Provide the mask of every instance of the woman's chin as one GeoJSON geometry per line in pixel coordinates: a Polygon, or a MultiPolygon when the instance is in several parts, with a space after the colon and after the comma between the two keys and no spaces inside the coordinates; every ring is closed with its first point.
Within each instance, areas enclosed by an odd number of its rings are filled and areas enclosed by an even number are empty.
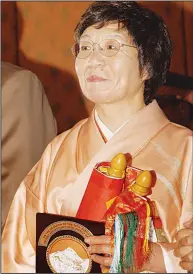
{"type": "Polygon", "coordinates": [[[97,96],[90,96],[92,97],[87,97],[87,99],[96,104],[100,104],[109,103],[111,102],[110,98],[107,96],[108,97],[104,96],[99,96],[101,97],[97,96]]]}
{"type": "Polygon", "coordinates": [[[104,90],[105,91],[90,91],[86,93],[83,93],[86,98],[91,101],[97,104],[107,103],[111,102],[114,98],[116,96],[113,96],[112,91],[108,91],[104,90]]]}

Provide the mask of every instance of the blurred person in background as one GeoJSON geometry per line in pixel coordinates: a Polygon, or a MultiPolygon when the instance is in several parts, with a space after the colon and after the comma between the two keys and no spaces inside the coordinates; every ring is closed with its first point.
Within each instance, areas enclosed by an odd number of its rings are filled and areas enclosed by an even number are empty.
{"type": "Polygon", "coordinates": [[[2,211],[1,228],[3,229],[12,200],[19,185],[25,176],[39,159],[42,153],[48,144],[57,134],[57,129],[55,120],[42,85],[36,75],[29,71],[12,64],[2,61],[1,66],[2,80],[1,84],[2,96],[2,183],[1,187],[2,191],[2,211]]]}

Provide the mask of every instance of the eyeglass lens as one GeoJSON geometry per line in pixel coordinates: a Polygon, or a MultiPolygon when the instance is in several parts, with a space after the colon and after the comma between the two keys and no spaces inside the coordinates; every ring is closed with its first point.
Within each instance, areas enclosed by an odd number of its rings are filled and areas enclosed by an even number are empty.
{"type": "MultiPolygon", "coordinates": [[[[111,39],[105,39],[98,44],[100,53],[105,56],[108,57],[110,57],[116,54],[120,49],[120,44],[118,41],[111,39]]],[[[80,41],[80,43],[75,44],[73,48],[73,52],[74,56],[78,58],[83,59],[89,56],[92,51],[93,51],[94,47],[95,44],[91,44],[90,42],[86,41],[80,41]]]]}

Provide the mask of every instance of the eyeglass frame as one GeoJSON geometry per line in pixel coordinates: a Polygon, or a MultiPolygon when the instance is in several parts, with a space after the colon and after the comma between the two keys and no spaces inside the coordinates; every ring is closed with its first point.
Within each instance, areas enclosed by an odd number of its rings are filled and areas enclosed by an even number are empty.
{"type": "Polygon", "coordinates": [[[126,46],[133,48],[138,48],[135,46],[129,45],[122,43],[121,43],[115,39],[104,39],[99,43],[93,43],[92,45],[92,43],[88,41],[83,41],[88,43],[91,44],[92,48],[92,49],[87,57],[83,58],[80,58],[74,55],[74,53],[73,48],[79,43],[75,43],[71,48],[72,53],[75,58],[82,59],[86,59],[94,50],[94,46],[95,44],[99,46],[99,50],[100,54],[106,57],[110,57],[114,56],[120,51],[124,53],[121,49],[121,47],[126,46]],[[103,55],[101,51],[100,50],[101,46],[100,48],[100,44],[104,41],[106,40],[112,40],[118,42],[119,46],[119,49],[114,55],[110,56],[103,55]]]}

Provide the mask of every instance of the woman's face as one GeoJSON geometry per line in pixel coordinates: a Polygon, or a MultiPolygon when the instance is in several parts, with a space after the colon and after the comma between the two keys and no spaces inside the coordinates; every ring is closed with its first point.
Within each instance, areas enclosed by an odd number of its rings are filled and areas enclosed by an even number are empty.
{"type": "MultiPolygon", "coordinates": [[[[88,27],[84,32],[80,38],[80,46],[88,42],[94,44],[94,49],[89,56],[84,59],[76,58],[75,65],[77,74],[83,94],[91,101],[97,104],[104,103],[113,103],[121,100],[132,100],[137,96],[143,96],[144,88],[144,80],[140,74],[138,56],[138,52],[135,47],[123,46],[116,55],[109,57],[105,56],[100,53],[98,44],[105,39],[115,39],[121,44],[132,45],[131,40],[126,29],[118,29],[118,23],[111,23],[99,29],[97,29],[93,26],[88,27]]],[[[110,44],[110,50],[114,50],[110,44]]]]}

